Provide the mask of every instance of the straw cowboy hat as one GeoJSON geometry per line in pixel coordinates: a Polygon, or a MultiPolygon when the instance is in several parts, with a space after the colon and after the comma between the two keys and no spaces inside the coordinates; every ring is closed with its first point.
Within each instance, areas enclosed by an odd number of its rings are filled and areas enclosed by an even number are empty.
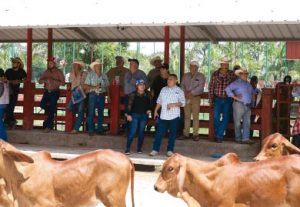
{"type": "Polygon", "coordinates": [[[15,58],[11,58],[11,62],[18,62],[20,64],[20,68],[23,69],[24,68],[24,64],[22,60],[18,57],[13,57],[15,58]]]}
{"type": "Polygon", "coordinates": [[[228,57],[224,57],[219,60],[219,64],[229,64],[231,61],[231,59],[226,58],[228,57]]]}
{"type": "Polygon", "coordinates": [[[100,59],[96,59],[95,61],[90,64],[90,68],[93,69],[94,69],[94,66],[97,65],[102,65],[102,61],[101,63],[100,59]]]}
{"type": "Polygon", "coordinates": [[[163,61],[160,56],[156,56],[154,57],[150,60],[150,64],[154,66],[155,61],[159,61],[162,62],[163,61]]]}
{"type": "Polygon", "coordinates": [[[82,62],[84,61],[79,60],[75,60],[74,59],[73,64],[77,64],[80,65],[81,69],[82,68],[86,65],[82,62]]]}
{"type": "Polygon", "coordinates": [[[246,74],[244,73],[248,74],[248,70],[246,68],[242,68],[237,70],[236,69],[235,74],[236,76],[240,76],[242,74],[246,74]]]}
{"type": "Polygon", "coordinates": [[[190,65],[193,65],[197,67],[198,68],[199,68],[199,64],[198,61],[194,60],[192,60],[191,62],[190,60],[190,65]]]}

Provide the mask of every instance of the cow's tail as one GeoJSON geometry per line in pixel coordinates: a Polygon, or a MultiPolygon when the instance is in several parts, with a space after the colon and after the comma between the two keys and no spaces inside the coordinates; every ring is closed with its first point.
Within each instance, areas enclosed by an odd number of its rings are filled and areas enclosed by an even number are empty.
{"type": "Polygon", "coordinates": [[[131,197],[132,207],[135,207],[134,196],[134,180],[135,168],[133,163],[130,159],[131,167],[131,197]]]}

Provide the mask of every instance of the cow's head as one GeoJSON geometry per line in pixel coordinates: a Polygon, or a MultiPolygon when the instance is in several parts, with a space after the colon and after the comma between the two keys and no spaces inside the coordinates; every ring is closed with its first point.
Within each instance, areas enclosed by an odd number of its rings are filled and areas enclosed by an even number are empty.
{"type": "Polygon", "coordinates": [[[279,133],[275,133],[268,136],[263,140],[262,148],[260,152],[254,159],[254,160],[258,161],[267,159],[273,157],[291,154],[300,154],[300,149],[295,146],[292,144],[284,137],[279,133]]]}
{"type": "Polygon", "coordinates": [[[166,191],[171,194],[171,195],[176,196],[178,192],[182,192],[185,179],[186,171],[186,158],[178,154],[175,154],[166,160],[162,168],[162,169],[161,173],[154,186],[154,189],[159,192],[163,192],[162,193],[166,191]]]}

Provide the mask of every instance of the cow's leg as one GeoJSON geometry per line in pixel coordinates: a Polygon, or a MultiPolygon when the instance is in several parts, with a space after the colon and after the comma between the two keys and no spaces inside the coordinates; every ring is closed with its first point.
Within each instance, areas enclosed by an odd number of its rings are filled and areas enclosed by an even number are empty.
{"type": "Polygon", "coordinates": [[[191,196],[190,195],[188,192],[182,192],[180,195],[181,198],[185,201],[188,206],[189,207],[201,207],[199,203],[191,196]]]}

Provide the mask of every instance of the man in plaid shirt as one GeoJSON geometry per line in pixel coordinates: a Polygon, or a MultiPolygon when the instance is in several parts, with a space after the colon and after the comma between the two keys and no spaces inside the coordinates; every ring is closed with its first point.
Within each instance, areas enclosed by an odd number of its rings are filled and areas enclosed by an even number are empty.
{"type": "Polygon", "coordinates": [[[299,148],[300,146],[300,105],[298,108],[298,117],[295,121],[292,131],[292,137],[293,135],[292,143],[299,148]]]}
{"type": "Polygon", "coordinates": [[[220,61],[220,68],[212,74],[211,79],[209,86],[209,93],[210,105],[214,110],[214,127],[215,141],[219,143],[222,142],[223,137],[228,124],[230,113],[232,105],[232,99],[226,96],[225,89],[230,83],[236,79],[236,77],[233,71],[229,70],[229,63],[230,61],[226,58],[222,58],[220,61]],[[220,118],[222,113],[222,119],[220,118]]]}

